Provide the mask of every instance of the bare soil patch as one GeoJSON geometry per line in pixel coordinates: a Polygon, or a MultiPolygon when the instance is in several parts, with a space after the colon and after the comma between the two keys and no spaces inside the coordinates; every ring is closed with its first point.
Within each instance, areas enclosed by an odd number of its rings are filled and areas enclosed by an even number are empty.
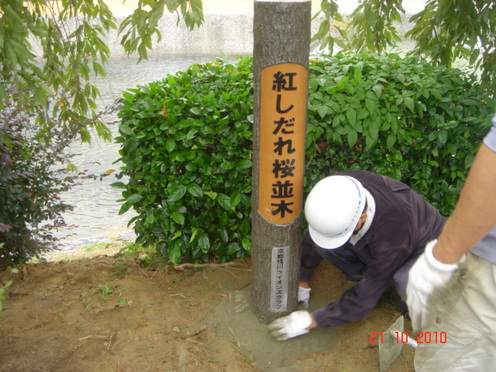
{"type": "MultiPolygon", "coordinates": [[[[385,331],[400,315],[394,305],[395,299],[393,291],[388,292],[377,308],[362,321],[332,329],[318,329],[304,336],[284,342],[273,341],[265,325],[257,320],[250,309],[251,295],[251,260],[237,261],[238,267],[219,267],[211,266],[201,269],[190,269],[180,272],[170,266],[146,267],[143,258],[132,258],[115,255],[56,262],[29,264],[16,275],[8,270],[0,273],[0,286],[11,278],[15,281],[8,289],[3,311],[0,315],[0,371],[80,371],[85,372],[202,371],[347,371],[366,372],[379,370],[378,346],[370,343],[371,332],[385,331]]],[[[311,284],[313,288],[310,310],[319,308],[338,296],[350,285],[332,264],[324,263],[318,269],[311,284]]],[[[392,371],[413,372],[413,349],[405,346],[392,371]]]]}

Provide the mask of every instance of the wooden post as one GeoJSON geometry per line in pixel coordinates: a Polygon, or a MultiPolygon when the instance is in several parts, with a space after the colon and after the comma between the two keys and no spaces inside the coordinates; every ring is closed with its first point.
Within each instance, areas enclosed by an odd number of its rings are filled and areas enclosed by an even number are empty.
{"type": "Polygon", "coordinates": [[[301,238],[301,215],[303,200],[304,151],[307,110],[309,49],[310,44],[311,0],[254,0],[254,134],[252,216],[253,312],[261,322],[268,323],[295,310],[297,306],[299,259],[299,249],[301,238]]]}

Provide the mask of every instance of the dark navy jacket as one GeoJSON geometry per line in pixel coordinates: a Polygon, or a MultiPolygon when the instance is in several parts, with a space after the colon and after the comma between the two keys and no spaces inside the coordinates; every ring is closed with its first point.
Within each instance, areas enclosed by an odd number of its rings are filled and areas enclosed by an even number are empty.
{"type": "Polygon", "coordinates": [[[344,292],[338,300],[313,313],[319,327],[334,327],[347,322],[357,321],[363,318],[375,307],[399,268],[410,258],[419,256],[424,250],[426,243],[438,237],[446,219],[432,206],[405,184],[370,171],[352,170],[335,173],[339,175],[347,175],[358,179],[374,198],[376,206],[375,216],[368,231],[354,246],[347,242],[343,246],[333,250],[321,248],[314,243],[307,232],[302,242],[301,253],[300,280],[309,282],[314,269],[324,258],[332,262],[331,255],[342,256],[347,263],[340,269],[351,274],[362,266],[364,270],[361,281],[344,292]]]}

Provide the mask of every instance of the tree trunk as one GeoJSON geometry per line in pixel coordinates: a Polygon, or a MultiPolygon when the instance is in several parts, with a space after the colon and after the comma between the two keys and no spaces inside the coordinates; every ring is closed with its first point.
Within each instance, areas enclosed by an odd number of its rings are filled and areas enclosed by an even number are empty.
{"type": "Polygon", "coordinates": [[[298,274],[299,268],[299,249],[301,238],[301,213],[303,200],[304,148],[307,108],[309,47],[310,43],[311,1],[282,0],[264,1],[256,0],[254,11],[254,138],[252,212],[253,312],[261,322],[268,323],[295,310],[297,305],[298,274]]]}

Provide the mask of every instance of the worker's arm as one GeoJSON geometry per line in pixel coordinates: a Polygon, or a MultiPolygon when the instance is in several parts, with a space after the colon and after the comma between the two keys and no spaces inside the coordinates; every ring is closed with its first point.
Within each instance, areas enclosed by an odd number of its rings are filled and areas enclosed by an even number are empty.
{"type": "Polygon", "coordinates": [[[407,288],[407,302],[414,330],[422,330],[426,325],[429,310],[428,301],[434,291],[446,285],[458,267],[465,259],[465,253],[475,246],[496,224],[496,116],[494,116],[492,129],[484,139],[484,144],[480,147],[470,171],[454,212],[445,225],[437,241],[433,241],[427,244],[425,251],[419,258],[410,270],[407,288]]]}
{"type": "Polygon", "coordinates": [[[483,143],[479,150],[470,171],[454,212],[448,220],[433,250],[433,255],[439,262],[448,264],[458,262],[466,252],[485,236],[492,227],[496,225],[496,153],[483,143]]]}

